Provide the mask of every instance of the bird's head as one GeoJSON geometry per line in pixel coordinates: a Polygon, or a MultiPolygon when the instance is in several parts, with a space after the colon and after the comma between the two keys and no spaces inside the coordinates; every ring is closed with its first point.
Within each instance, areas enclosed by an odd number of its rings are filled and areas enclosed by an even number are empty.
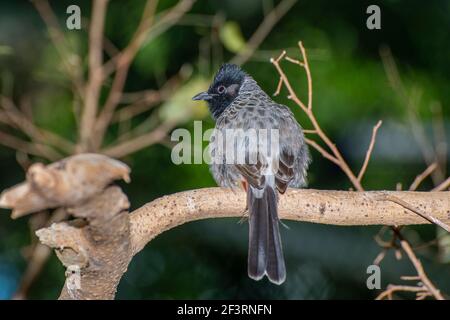
{"type": "Polygon", "coordinates": [[[215,76],[213,81],[208,90],[209,91],[202,92],[191,98],[194,100],[202,100],[207,101],[209,108],[213,118],[217,119],[222,113],[232,102],[238,95],[241,85],[242,85],[247,74],[238,66],[233,64],[223,64],[215,76]]]}

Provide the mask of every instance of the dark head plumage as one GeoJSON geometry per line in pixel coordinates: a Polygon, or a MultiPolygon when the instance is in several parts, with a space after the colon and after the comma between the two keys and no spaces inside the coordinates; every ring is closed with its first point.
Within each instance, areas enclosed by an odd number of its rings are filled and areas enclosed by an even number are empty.
{"type": "Polygon", "coordinates": [[[207,92],[203,92],[193,97],[193,100],[203,100],[207,101],[211,113],[214,119],[217,119],[239,94],[239,90],[247,74],[238,66],[234,64],[223,64],[215,76],[207,92]]]}

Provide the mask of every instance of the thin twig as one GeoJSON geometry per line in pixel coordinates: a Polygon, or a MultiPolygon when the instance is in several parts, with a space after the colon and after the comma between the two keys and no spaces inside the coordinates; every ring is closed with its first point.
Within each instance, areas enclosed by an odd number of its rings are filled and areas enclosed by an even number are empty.
{"type": "Polygon", "coordinates": [[[388,288],[375,298],[377,299],[375,300],[382,300],[386,298],[392,299],[392,294],[399,291],[404,292],[425,293],[427,292],[427,288],[423,286],[421,287],[414,286],[398,285],[389,285],[388,288]]]}
{"type": "Polygon", "coordinates": [[[299,47],[303,57],[304,65],[304,69],[309,71],[306,72],[308,80],[308,103],[304,104],[298,97],[296,93],[291,86],[290,82],[280,65],[280,60],[284,58],[287,51],[283,51],[278,58],[270,60],[277,70],[283,82],[289,93],[288,98],[298,105],[305,113],[308,117],[314,129],[320,138],[332,152],[332,157],[326,157],[330,160],[337,164],[347,176],[358,191],[363,191],[363,188],[360,182],[351,169],[336,146],[324,132],[317,121],[313,112],[312,103],[312,83],[311,74],[309,70],[309,64],[307,63],[306,52],[301,42],[299,42],[299,47]]]}
{"type": "Polygon", "coordinates": [[[403,238],[400,242],[401,246],[408,256],[410,260],[413,264],[423,284],[434,297],[438,300],[444,300],[443,296],[440,292],[429,279],[424,270],[422,264],[415,254],[409,243],[405,240],[403,238]]]}
{"type": "Polygon", "coordinates": [[[306,142],[311,146],[317,150],[322,156],[331,161],[339,166],[340,164],[339,160],[337,159],[322,147],[316,142],[313,140],[306,138],[305,137],[305,142],[306,142]]]}
{"type": "Polygon", "coordinates": [[[151,28],[158,1],[154,0],[147,0],[142,17],[138,27],[129,44],[123,51],[119,53],[116,63],[117,68],[109,94],[101,112],[95,125],[95,147],[98,148],[101,146],[105,132],[113,116],[115,109],[120,102],[128,73],[131,63],[142,44],[148,31],[151,28]]]}
{"type": "Polygon", "coordinates": [[[277,22],[288,12],[297,1],[298,0],[283,0],[268,14],[264,18],[263,22],[259,26],[250,38],[243,49],[234,57],[231,59],[230,63],[241,65],[245,63],[252,55],[255,51],[260,45],[274,27],[277,22]]]}
{"type": "Polygon", "coordinates": [[[432,189],[432,191],[443,191],[449,188],[450,188],[450,177],[449,177],[441,183],[439,185],[432,189]]]}
{"type": "Polygon", "coordinates": [[[415,191],[424,180],[436,169],[437,165],[436,161],[426,168],[423,172],[416,176],[416,177],[411,185],[410,184],[409,191],[415,191]]]}
{"type": "Polygon", "coordinates": [[[70,62],[67,58],[67,50],[68,42],[65,38],[64,34],[52,9],[48,1],[46,0],[30,0],[36,9],[45,23],[49,32],[50,38],[60,57],[66,71],[71,78],[74,88],[81,100],[84,97],[83,90],[84,85],[81,71],[81,58],[72,52],[71,55],[70,62]]]}
{"type": "MultiPolygon", "coordinates": [[[[437,153],[432,143],[429,143],[425,129],[418,119],[418,110],[422,95],[422,90],[413,87],[410,91],[407,90],[400,76],[396,62],[389,47],[380,47],[380,56],[387,76],[391,86],[394,91],[398,96],[401,101],[405,104],[407,113],[407,118],[411,128],[414,137],[417,142],[423,157],[427,165],[430,165],[437,160],[436,155],[437,153]]],[[[435,185],[444,179],[444,169],[439,166],[433,171],[431,176],[435,185]]]]}
{"type": "Polygon", "coordinates": [[[380,198],[380,200],[386,201],[390,201],[396,203],[409,210],[425,219],[430,222],[439,226],[448,232],[450,232],[450,227],[446,224],[440,220],[429,214],[411,205],[405,201],[401,199],[391,195],[387,195],[380,198]]]}
{"type": "MultiPolygon", "coordinates": [[[[317,148],[319,145],[311,140],[309,140],[310,145],[316,148],[324,157],[337,164],[346,175],[352,183],[356,190],[360,191],[364,190],[360,182],[366,169],[364,164],[363,169],[357,177],[350,168],[337,147],[328,137],[323,131],[317,121],[312,110],[312,105],[310,102],[312,98],[312,84],[310,72],[306,57],[306,52],[301,42],[299,44],[304,63],[290,59],[293,62],[304,68],[306,72],[308,80],[308,104],[305,105],[298,97],[296,93],[293,89],[286,75],[280,65],[280,60],[287,55],[284,50],[277,59],[271,59],[271,62],[277,70],[280,77],[288,91],[288,98],[298,105],[305,113],[311,122],[316,133],[331,151],[331,154],[322,148],[317,148]]],[[[410,244],[403,237],[400,232],[400,227],[395,226],[390,228],[394,231],[394,237],[391,243],[395,247],[395,238],[401,239],[401,247],[407,254],[416,269],[418,275],[426,286],[425,293],[427,291],[437,299],[443,299],[443,297],[430,281],[425,273],[419,260],[411,248],[410,244]]],[[[370,159],[370,155],[373,149],[370,145],[365,159],[370,159]]],[[[391,75],[394,81],[400,76],[395,77],[395,70],[391,75]]],[[[374,144],[376,131],[374,127],[373,142],[374,144]]],[[[385,294],[390,298],[392,295],[392,291],[385,294]]],[[[385,254],[376,259],[381,261],[385,254]]],[[[424,290],[411,289],[417,291],[422,291],[424,290]]],[[[393,68],[389,63],[387,66],[393,68]]],[[[445,183],[441,188],[447,186],[445,183]]],[[[426,214],[421,217],[429,216],[426,214]]]]}
{"type": "Polygon", "coordinates": [[[366,171],[368,164],[370,160],[371,156],[376,140],[377,132],[381,125],[382,125],[382,121],[380,119],[377,124],[374,126],[371,139],[368,150],[367,150],[364,162],[362,167],[357,178],[360,183],[366,171]]]}
{"type": "Polygon", "coordinates": [[[164,122],[156,128],[150,132],[131,139],[118,144],[106,148],[101,151],[101,153],[109,156],[115,158],[121,158],[125,156],[134,152],[150,146],[162,140],[166,135],[174,126],[174,124],[169,122],[164,122]]]}
{"type": "Polygon", "coordinates": [[[303,59],[303,67],[304,67],[307,78],[308,96],[308,109],[311,113],[312,109],[312,80],[308,59],[306,53],[306,51],[301,40],[298,43],[303,59]]]}
{"type": "Polygon", "coordinates": [[[0,132],[0,144],[12,148],[12,149],[21,151],[25,153],[38,156],[51,161],[55,161],[60,159],[60,155],[52,149],[47,146],[39,144],[26,141],[4,132],[0,132]]]}
{"type": "Polygon", "coordinates": [[[68,140],[59,135],[36,126],[20,109],[18,109],[12,100],[4,96],[0,96],[0,104],[4,111],[5,112],[0,114],[0,121],[10,126],[18,128],[35,142],[43,144],[47,144],[62,150],[67,155],[72,154],[74,150],[74,144],[68,140]]]}

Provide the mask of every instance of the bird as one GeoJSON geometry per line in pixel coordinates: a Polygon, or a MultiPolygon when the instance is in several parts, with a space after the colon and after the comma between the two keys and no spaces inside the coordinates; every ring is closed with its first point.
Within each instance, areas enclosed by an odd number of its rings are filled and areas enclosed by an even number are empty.
{"type": "Polygon", "coordinates": [[[207,91],[195,95],[192,99],[206,101],[212,117],[215,122],[215,127],[209,145],[211,156],[210,170],[218,186],[236,189],[242,187],[247,193],[246,203],[248,212],[249,230],[248,255],[248,276],[257,281],[267,276],[270,282],[280,285],[286,280],[286,269],[279,227],[280,221],[278,214],[278,199],[290,187],[306,187],[307,170],[311,161],[309,151],[304,138],[303,130],[288,107],[273,101],[269,95],[265,93],[253,78],[237,65],[225,63],[220,67],[207,91]],[[236,134],[233,141],[223,141],[231,135],[226,135],[230,131],[239,131],[245,134],[236,134]],[[241,161],[230,161],[227,157],[230,153],[237,154],[241,161]],[[265,132],[255,139],[249,134],[244,133],[249,132],[265,132]],[[268,131],[277,133],[272,136],[267,133],[268,131]]]}

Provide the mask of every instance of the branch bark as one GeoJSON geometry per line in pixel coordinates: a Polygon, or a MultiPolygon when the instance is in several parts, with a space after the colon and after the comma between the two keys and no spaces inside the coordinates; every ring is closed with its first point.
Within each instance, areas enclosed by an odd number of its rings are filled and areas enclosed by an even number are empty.
{"type": "Polygon", "coordinates": [[[92,147],[92,132],[96,121],[98,105],[104,72],[102,64],[103,46],[103,32],[108,0],[99,0],[93,2],[93,10],[89,34],[89,77],[85,92],[85,103],[81,121],[80,135],[81,151],[89,151],[92,147]]]}
{"type": "MultiPolygon", "coordinates": [[[[133,256],[145,247],[147,243],[160,234],[183,223],[209,218],[241,217],[245,210],[245,196],[243,192],[220,188],[210,188],[187,191],[159,198],[128,214],[128,199],[117,186],[109,186],[113,181],[121,178],[128,180],[129,167],[118,161],[97,154],[79,154],[47,166],[35,164],[28,170],[27,181],[3,192],[0,198],[0,207],[12,208],[14,217],[50,208],[64,208],[77,219],[53,224],[36,232],[41,242],[55,249],[60,260],[67,268],[65,284],[60,299],[113,299],[118,285],[133,256]]],[[[426,212],[444,223],[450,223],[450,201],[449,192],[371,191],[367,192],[349,191],[332,191],[308,189],[292,189],[280,198],[279,212],[282,219],[348,226],[357,225],[404,225],[429,223],[420,216],[387,199],[394,197],[426,212]]]]}
{"type": "MultiPolygon", "coordinates": [[[[312,189],[289,189],[286,194],[280,197],[279,210],[280,218],[285,219],[299,221],[347,226],[366,225],[409,225],[430,223],[428,221],[396,204],[389,201],[381,201],[380,197],[388,195],[397,197],[410,204],[428,211],[434,216],[446,223],[450,222],[450,198],[448,192],[417,192],[395,191],[369,191],[365,192],[316,190],[312,189]]],[[[134,254],[140,251],[148,242],[161,233],[186,222],[210,218],[241,217],[245,209],[245,194],[241,192],[235,192],[221,188],[207,188],[178,193],[157,199],[132,212],[130,218],[131,227],[130,231],[132,248],[134,254]]]]}

